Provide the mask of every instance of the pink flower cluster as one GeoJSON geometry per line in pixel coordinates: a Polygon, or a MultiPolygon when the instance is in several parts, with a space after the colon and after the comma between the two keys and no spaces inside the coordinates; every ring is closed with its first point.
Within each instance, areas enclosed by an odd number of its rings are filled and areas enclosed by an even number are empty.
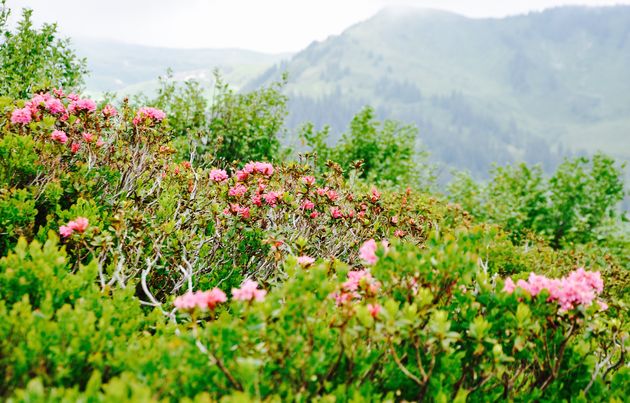
{"type": "Polygon", "coordinates": [[[250,218],[250,211],[249,207],[245,207],[238,204],[231,204],[229,208],[225,208],[223,212],[225,216],[226,215],[236,215],[245,219],[250,218]]]}
{"type": "Polygon", "coordinates": [[[62,144],[64,144],[67,142],[68,138],[65,132],[60,130],[54,130],[51,135],[51,139],[58,142],[62,144]]]}
{"type": "Polygon", "coordinates": [[[92,112],[96,110],[96,103],[92,100],[88,98],[81,99],[76,99],[69,103],[68,110],[69,113],[84,112],[92,112]]]}
{"type": "MultiPolygon", "coordinates": [[[[570,273],[568,276],[558,279],[551,279],[534,273],[530,273],[528,280],[518,280],[515,284],[511,278],[506,278],[503,291],[511,294],[517,287],[527,291],[531,296],[536,296],[544,289],[548,290],[550,295],[548,299],[549,302],[557,302],[563,311],[573,309],[579,305],[590,306],[597,297],[597,295],[603,291],[604,284],[600,272],[585,271],[582,267],[570,273]]],[[[608,306],[602,301],[598,301],[603,310],[608,306]]]]}
{"type": "MultiPolygon", "coordinates": [[[[375,264],[378,260],[376,253],[378,246],[374,238],[364,242],[360,248],[359,253],[360,257],[366,264],[371,265],[375,264]]],[[[389,246],[387,241],[384,239],[381,243],[387,252],[389,246]]]]}
{"type": "Polygon", "coordinates": [[[309,256],[303,255],[297,258],[297,260],[298,264],[303,267],[307,267],[311,265],[315,262],[315,259],[309,256]]]}
{"type": "Polygon", "coordinates": [[[87,218],[83,217],[78,217],[74,220],[70,221],[65,225],[60,227],[59,230],[60,235],[64,238],[71,236],[73,232],[83,233],[89,226],[89,222],[87,218]]]}
{"type": "Polygon", "coordinates": [[[191,311],[197,308],[203,311],[208,310],[206,309],[214,310],[216,306],[220,303],[226,302],[227,300],[226,294],[220,289],[215,287],[213,290],[207,291],[192,292],[190,291],[183,295],[176,298],[173,305],[178,309],[191,311]]]}
{"type": "Polygon", "coordinates": [[[249,162],[240,170],[235,173],[235,175],[239,181],[244,181],[248,179],[249,175],[260,174],[268,177],[274,174],[274,168],[271,163],[259,162],[249,162]]]}
{"type": "MultiPolygon", "coordinates": [[[[53,115],[62,115],[60,121],[66,121],[70,114],[80,112],[92,112],[96,110],[96,104],[93,100],[86,98],[81,99],[77,94],[71,94],[65,95],[61,89],[54,89],[53,94],[47,93],[41,93],[34,95],[32,99],[26,102],[24,107],[16,109],[12,112],[11,121],[14,124],[26,124],[34,120],[39,121],[43,117],[41,112],[45,111],[53,115]],[[65,97],[70,101],[66,110],[63,100],[61,99],[65,97]]],[[[113,112],[118,113],[111,105],[107,105],[103,111],[106,116],[113,112]]]]}
{"type": "Polygon", "coordinates": [[[228,179],[228,176],[225,170],[219,169],[212,169],[210,173],[210,179],[216,182],[222,182],[228,179]]]}
{"type": "Polygon", "coordinates": [[[238,184],[233,187],[229,189],[228,194],[229,196],[234,197],[242,197],[247,191],[247,187],[241,184],[238,184]]]}
{"type": "Polygon", "coordinates": [[[11,123],[14,124],[20,123],[21,124],[27,124],[31,122],[32,118],[31,108],[25,107],[13,110],[11,117],[11,123]]]}
{"type": "Polygon", "coordinates": [[[107,104],[104,108],[103,106],[102,112],[103,116],[107,118],[117,116],[118,114],[118,112],[116,108],[110,104],[107,104]]]}
{"type": "Polygon", "coordinates": [[[258,285],[257,282],[250,280],[246,280],[242,283],[241,288],[232,288],[232,294],[234,299],[238,300],[247,301],[251,301],[255,300],[258,301],[262,301],[266,295],[267,291],[262,289],[258,289],[258,285]]]}
{"type": "Polygon", "coordinates": [[[331,295],[335,300],[338,305],[343,305],[347,303],[361,298],[361,291],[368,297],[375,296],[382,284],[374,278],[368,270],[348,271],[348,280],[342,283],[341,290],[342,291],[334,293],[331,295]]]}
{"type": "Polygon", "coordinates": [[[162,111],[156,108],[150,107],[140,107],[132,121],[135,126],[141,123],[146,121],[148,119],[153,123],[158,123],[162,121],[166,116],[165,112],[162,111]]]}

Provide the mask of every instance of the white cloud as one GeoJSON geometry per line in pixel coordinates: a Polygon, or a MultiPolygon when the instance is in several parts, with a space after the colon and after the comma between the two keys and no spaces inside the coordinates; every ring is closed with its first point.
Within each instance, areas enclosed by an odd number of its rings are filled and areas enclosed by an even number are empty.
{"type": "Polygon", "coordinates": [[[606,5],[625,3],[630,5],[630,0],[615,1],[599,0],[570,1],[556,0],[381,0],[144,0],[116,0],[102,1],[70,0],[9,0],[9,6],[17,12],[19,8],[26,6],[35,9],[35,22],[58,22],[63,33],[75,37],[96,37],[147,45],[177,47],[230,47],[251,49],[268,52],[296,51],[306,46],[314,40],[322,40],[330,35],[339,33],[352,24],[370,17],[383,7],[390,5],[407,5],[448,10],[472,17],[498,17],[567,4],[606,5]]]}

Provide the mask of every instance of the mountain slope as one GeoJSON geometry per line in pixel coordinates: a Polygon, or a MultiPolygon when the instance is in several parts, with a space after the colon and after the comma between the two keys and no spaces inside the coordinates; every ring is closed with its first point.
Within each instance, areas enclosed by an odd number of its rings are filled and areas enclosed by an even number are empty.
{"type": "Polygon", "coordinates": [[[96,94],[107,91],[116,91],[122,93],[134,93],[140,91],[151,91],[157,87],[157,77],[164,74],[167,68],[172,68],[176,79],[196,78],[202,81],[212,81],[212,70],[217,67],[229,83],[238,88],[264,71],[278,61],[289,56],[285,54],[274,55],[239,49],[177,49],[132,45],[100,40],[83,40],[72,41],[79,55],[87,58],[90,75],[87,79],[86,86],[89,92],[96,94]]]}
{"type": "Polygon", "coordinates": [[[374,17],[322,42],[313,44],[284,63],[278,64],[247,85],[251,88],[276,78],[280,71],[289,71],[290,83],[287,90],[292,99],[290,123],[312,120],[318,125],[329,123],[337,133],[344,130],[353,113],[363,104],[372,104],[382,116],[416,123],[420,129],[420,137],[437,158],[450,166],[468,169],[478,174],[486,172],[490,163],[520,160],[543,163],[546,169],[553,169],[562,155],[583,151],[590,152],[600,149],[622,159],[630,160],[630,7],[619,6],[603,8],[564,7],[502,19],[472,19],[440,11],[412,9],[386,9],[374,17]]]}

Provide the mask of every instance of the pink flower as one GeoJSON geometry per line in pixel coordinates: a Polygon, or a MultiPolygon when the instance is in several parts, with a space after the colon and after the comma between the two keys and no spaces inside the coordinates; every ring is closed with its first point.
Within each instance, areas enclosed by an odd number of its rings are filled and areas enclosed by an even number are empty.
{"type": "Polygon", "coordinates": [[[78,101],[79,99],[79,95],[78,95],[74,93],[71,93],[67,95],[68,96],[66,97],[72,101],[78,101]]]}
{"type": "Polygon", "coordinates": [[[262,197],[259,195],[253,195],[251,201],[252,199],[252,203],[257,206],[261,206],[262,204],[262,197]]]}
{"type": "Polygon", "coordinates": [[[305,176],[301,178],[301,179],[304,184],[308,186],[313,186],[315,182],[315,178],[312,176],[305,176]]]}
{"type": "Polygon", "coordinates": [[[209,291],[189,292],[181,296],[179,296],[175,299],[174,304],[177,309],[184,310],[193,310],[197,308],[204,311],[208,309],[213,310],[220,303],[226,302],[227,300],[226,294],[220,289],[215,287],[215,288],[209,291]]]}
{"type": "Polygon", "coordinates": [[[317,187],[316,192],[319,196],[323,196],[327,193],[328,189],[329,188],[318,188],[317,187]]]}
{"type": "Polygon", "coordinates": [[[273,164],[261,162],[248,162],[243,169],[246,173],[251,174],[262,174],[266,176],[271,176],[274,172],[273,164]]]}
{"type": "MultiPolygon", "coordinates": [[[[96,104],[93,100],[87,98],[74,100],[69,104],[68,109],[68,113],[83,112],[92,112],[96,110],[96,104]]],[[[70,96],[67,97],[70,98],[70,96]]]]}
{"type": "Polygon", "coordinates": [[[210,173],[210,179],[216,182],[220,182],[224,181],[228,179],[228,176],[225,170],[219,169],[212,169],[210,173]]]}
{"type": "Polygon", "coordinates": [[[227,297],[225,293],[221,290],[215,287],[215,288],[208,292],[206,292],[207,303],[209,308],[212,309],[219,303],[222,303],[227,301],[227,297]]]}
{"type": "Polygon", "coordinates": [[[242,197],[247,191],[247,187],[241,184],[238,184],[233,187],[229,189],[228,194],[229,196],[238,197],[242,197]]]}
{"type": "Polygon", "coordinates": [[[373,188],[372,186],[371,191],[370,199],[372,203],[376,203],[380,198],[381,197],[381,193],[374,187],[373,188]]]}
{"type": "Polygon", "coordinates": [[[118,114],[118,112],[116,108],[110,104],[107,104],[102,110],[102,114],[107,118],[117,116],[118,114]]]}
{"type": "Polygon", "coordinates": [[[266,202],[268,204],[271,206],[275,206],[278,200],[279,195],[277,192],[273,192],[273,191],[262,195],[263,198],[266,202]]]}
{"type": "Polygon", "coordinates": [[[72,143],[71,147],[71,151],[74,155],[75,154],[79,151],[80,147],[80,144],[78,143],[72,143]]]}
{"type": "Polygon", "coordinates": [[[333,190],[328,190],[330,191],[326,192],[326,196],[327,196],[329,200],[334,202],[335,201],[338,199],[338,194],[337,192],[333,190]]]}
{"type": "Polygon", "coordinates": [[[11,118],[11,123],[16,124],[16,123],[27,124],[32,121],[32,115],[31,110],[27,107],[19,109],[15,109],[12,113],[11,118]]]}
{"type": "Polygon", "coordinates": [[[348,292],[353,292],[362,289],[370,293],[371,294],[375,294],[381,286],[380,282],[376,281],[368,270],[357,270],[348,272],[348,280],[341,285],[343,289],[348,292]]]}
{"type": "Polygon", "coordinates": [[[297,261],[300,266],[305,267],[309,266],[315,262],[315,259],[311,257],[304,255],[297,258],[297,261]]]}
{"type": "Polygon", "coordinates": [[[377,245],[374,239],[369,239],[371,240],[365,241],[359,250],[360,258],[366,262],[367,264],[372,265],[376,263],[378,259],[376,255],[377,245]]]}
{"type": "Polygon", "coordinates": [[[250,218],[250,209],[247,207],[239,207],[236,211],[238,215],[242,217],[243,218],[250,218]]]}
{"type": "Polygon", "coordinates": [[[397,230],[394,232],[394,236],[399,237],[397,238],[401,238],[404,237],[406,233],[404,232],[406,231],[401,230],[397,230]]]}
{"type": "Polygon", "coordinates": [[[331,215],[333,219],[339,219],[343,217],[341,210],[337,207],[333,207],[332,209],[331,207],[331,215]]]}
{"type": "Polygon", "coordinates": [[[310,214],[310,218],[313,219],[317,218],[319,215],[320,214],[316,211],[314,211],[310,214]]]}
{"type": "Polygon", "coordinates": [[[51,139],[58,142],[62,144],[64,144],[67,142],[68,138],[65,132],[64,132],[60,130],[54,130],[51,135],[51,139]]]}
{"type": "Polygon", "coordinates": [[[63,98],[64,97],[64,93],[62,89],[60,88],[58,89],[53,89],[53,94],[59,98],[63,98]]]}
{"type": "Polygon", "coordinates": [[[100,148],[101,147],[106,143],[100,138],[99,138],[96,143],[95,145],[100,148]]]}
{"type": "Polygon", "coordinates": [[[513,292],[516,287],[516,286],[512,279],[511,278],[507,278],[504,283],[504,287],[502,291],[508,293],[513,293],[513,292]]]}
{"type": "Polygon", "coordinates": [[[304,210],[309,210],[309,211],[314,209],[315,205],[314,203],[308,200],[304,200],[301,205],[300,208],[304,210]]]}
{"type": "Polygon", "coordinates": [[[141,107],[137,112],[135,117],[133,119],[133,124],[137,126],[138,124],[149,120],[151,124],[160,122],[167,116],[164,112],[156,108],[150,107],[141,107]]]}
{"type": "Polygon", "coordinates": [[[251,301],[255,300],[258,301],[262,301],[267,293],[266,290],[259,290],[257,282],[250,280],[245,280],[242,284],[240,289],[234,288],[232,290],[232,294],[234,299],[238,300],[247,301],[251,301]]]}
{"type": "Polygon", "coordinates": [[[240,170],[235,172],[235,176],[236,176],[238,181],[246,181],[250,173],[244,170],[240,170]]]}
{"type": "Polygon", "coordinates": [[[67,224],[73,231],[76,231],[82,233],[88,228],[89,224],[89,222],[87,218],[83,217],[77,217],[75,220],[71,221],[67,224]]]}
{"type": "Polygon", "coordinates": [[[83,134],[82,132],[82,136],[85,141],[88,142],[88,143],[93,141],[94,139],[94,135],[88,132],[84,132],[83,134]]]}
{"type": "Polygon", "coordinates": [[[59,99],[55,98],[52,98],[46,101],[45,102],[45,106],[49,113],[54,114],[61,114],[66,112],[65,106],[63,104],[59,99]]]}
{"type": "Polygon", "coordinates": [[[377,304],[368,304],[367,306],[368,310],[373,318],[376,318],[380,312],[381,312],[382,308],[379,304],[375,303],[377,304]]]}
{"type": "Polygon", "coordinates": [[[570,310],[579,305],[590,306],[599,293],[603,291],[603,281],[599,272],[588,272],[581,268],[560,279],[550,279],[531,272],[527,281],[521,279],[514,285],[513,281],[509,278],[505,281],[504,292],[512,293],[516,287],[523,289],[532,296],[536,296],[543,290],[547,290],[549,294],[547,301],[558,303],[562,311],[570,310]]]}
{"type": "Polygon", "coordinates": [[[59,232],[62,237],[65,238],[69,237],[73,233],[73,229],[71,227],[67,226],[64,225],[59,228],[59,232]]]}

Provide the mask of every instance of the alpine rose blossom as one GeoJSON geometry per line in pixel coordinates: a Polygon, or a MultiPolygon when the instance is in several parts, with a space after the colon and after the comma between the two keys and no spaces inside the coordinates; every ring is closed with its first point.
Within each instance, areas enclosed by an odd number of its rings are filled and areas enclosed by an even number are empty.
{"type": "Polygon", "coordinates": [[[95,137],[94,136],[94,135],[88,132],[84,132],[83,134],[82,132],[82,136],[85,141],[89,143],[93,141],[95,137]]]}
{"type": "Polygon", "coordinates": [[[313,176],[305,176],[301,178],[302,182],[308,186],[313,186],[315,183],[315,177],[313,176]]]}
{"type": "Polygon", "coordinates": [[[164,112],[159,109],[151,107],[140,107],[132,121],[135,126],[141,123],[148,119],[153,123],[158,123],[162,121],[166,116],[164,112]]]}
{"type": "Polygon", "coordinates": [[[332,208],[331,209],[331,215],[333,219],[339,219],[343,217],[343,215],[341,211],[338,207],[334,207],[332,208]]]}
{"type": "Polygon", "coordinates": [[[62,144],[64,144],[67,142],[68,138],[65,132],[60,130],[54,130],[51,135],[51,139],[58,142],[62,144]]]}
{"type": "Polygon", "coordinates": [[[32,118],[32,114],[30,109],[26,107],[20,109],[16,109],[12,112],[11,119],[11,123],[16,124],[18,123],[23,124],[27,124],[31,122],[32,118]]]}
{"type": "Polygon", "coordinates": [[[315,261],[315,259],[311,257],[303,255],[303,256],[298,257],[297,260],[298,264],[303,267],[307,267],[314,263],[315,261]]]}
{"type": "Polygon", "coordinates": [[[279,193],[271,191],[273,192],[264,193],[262,196],[266,203],[273,207],[274,206],[276,205],[279,197],[279,193]]]}
{"type": "Polygon", "coordinates": [[[223,291],[215,287],[214,289],[207,291],[192,292],[190,291],[183,295],[177,297],[174,302],[174,306],[178,309],[191,311],[197,308],[203,311],[208,310],[206,309],[214,310],[218,304],[227,301],[227,296],[223,291]]]}
{"type": "Polygon", "coordinates": [[[75,220],[71,221],[67,224],[73,230],[82,233],[88,228],[89,224],[89,222],[87,218],[83,217],[77,217],[75,220]]]}
{"type": "Polygon", "coordinates": [[[71,152],[75,154],[79,151],[80,147],[80,144],[75,142],[76,143],[72,143],[71,148],[71,152]]]}
{"type": "Polygon", "coordinates": [[[72,228],[64,225],[59,228],[59,232],[62,237],[65,238],[70,237],[73,232],[72,228]]]}
{"type": "Polygon", "coordinates": [[[219,169],[212,169],[210,173],[210,179],[216,182],[220,182],[224,181],[228,179],[228,176],[225,170],[219,169]]]}
{"type": "Polygon", "coordinates": [[[102,110],[102,114],[107,118],[117,116],[118,114],[118,112],[116,108],[110,104],[107,104],[102,110]]]}
{"type": "Polygon", "coordinates": [[[65,106],[63,104],[59,99],[56,98],[52,98],[45,101],[45,106],[48,112],[52,114],[61,114],[66,112],[65,106]]]}
{"type": "Polygon", "coordinates": [[[379,304],[368,304],[367,306],[368,310],[373,318],[376,318],[380,312],[381,312],[382,308],[379,304]]]}
{"type": "Polygon", "coordinates": [[[247,191],[247,187],[241,184],[238,184],[233,187],[229,189],[228,194],[229,196],[236,197],[242,197],[247,191]]]}
{"type": "Polygon", "coordinates": [[[359,250],[360,258],[368,264],[371,265],[375,264],[379,258],[376,255],[377,245],[375,239],[371,239],[367,241],[365,241],[359,250]]]}
{"type": "Polygon", "coordinates": [[[309,211],[314,209],[315,205],[312,201],[306,200],[304,200],[301,205],[300,208],[304,210],[309,210],[309,211]]]}
{"type": "Polygon", "coordinates": [[[90,99],[86,98],[84,99],[78,99],[70,103],[68,107],[68,113],[83,112],[92,112],[96,110],[96,103],[90,99]]]}
{"type": "Polygon", "coordinates": [[[558,279],[552,279],[533,273],[530,274],[527,280],[519,280],[515,283],[509,278],[505,280],[503,291],[511,294],[517,288],[521,288],[532,296],[536,296],[545,289],[549,292],[548,302],[555,302],[559,304],[562,311],[566,311],[574,308],[580,305],[587,307],[591,305],[593,301],[597,301],[601,309],[607,308],[605,302],[596,299],[598,294],[603,291],[604,285],[600,272],[585,271],[582,267],[568,274],[568,276],[558,279]]]}
{"type": "Polygon", "coordinates": [[[257,290],[258,286],[257,282],[250,280],[246,280],[242,283],[241,288],[232,288],[232,294],[235,300],[250,301],[254,300],[259,301],[263,300],[267,292],[266,290],[258,289],[257,290]]]}

